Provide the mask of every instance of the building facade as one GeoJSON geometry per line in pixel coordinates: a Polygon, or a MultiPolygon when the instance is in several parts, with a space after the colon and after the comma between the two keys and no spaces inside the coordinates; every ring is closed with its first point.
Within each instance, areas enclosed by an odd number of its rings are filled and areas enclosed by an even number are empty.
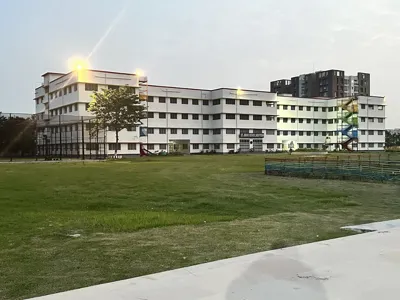
{"type": "MultiPolygon", "coordinates": [[[[321,149],[328,143],[332,149],[342,138],[338,128],[343,117],[339,116],[341,110],[336,99],[314,99],[280,96],[272,92],[223,88],[211,90],[152,85],[145,85],[147,101],[142,101],[148,112],[148,118],[142,121],[143,125],[132,124],[132,127],[119,131],[119,144],[116,145],[115,134],[111,127],[93,134],[91,123],[93,117],[88,110],[92,92],[119,86],[127,86],[137,93],[144,88],[139,82],[139,78],[133,74],[90,70],[81,70],[66,74],[50,73],[43,74],[43,84],[35,90],[36,113],[42,123],[38,131],[38,140],[44,141],[39,148],[40,153],[61,153],[73,155],[90,155],[99,151],[106,155],[114,154],[116,147],[119,154],[126,155],[139,155],[139,143],[144,144],[149,151],[179,151],[189,153],[213,151],[224,153],[232,151],[250,151],[261,152],[271,150],[286,150],[290,147],[301,148],[321,149]],[[139,127],[146,127],[147,135],[141,136],[139,127]]],[[[357,102],[360,106],[359,116],[360,144],[359,150],[382,150],[384,141],[384,127],[385,114],[384,97],[358,97],[357,102]]]]}
{"type": "MultiPolygon", "coordinates": [[[[309,98],[320,97],[339,98],[356,95],[365,96],[370,96],[370,74],[360,72],[355,76],[346,76],[343,70],[333,70],[318,71],[293,77],[287,81],[290,85],[285,87],[285,91],[290,90],[291,95],[294,97],[300,97],[309,98]]],[[[283,80],[280,80],[270,82],[272,92],[276,92],[279,94],[284,94],[280,92],[280,84],[277,84],[283,80]],[[274,88],[275,85],[278,88],[274,88]]]]}
{"type": "Polygon", "coordinates": [[[279,94],[290,94],[292,93],[291,86],[291,80],[285,79],[280,79],[282,80],[277,80],[270,83],[270,92],[276,93],[279,94]]]}

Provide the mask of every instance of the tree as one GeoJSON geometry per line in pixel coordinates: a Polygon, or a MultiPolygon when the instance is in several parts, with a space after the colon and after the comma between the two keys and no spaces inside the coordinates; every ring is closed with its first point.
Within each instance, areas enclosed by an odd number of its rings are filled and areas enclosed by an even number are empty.
{"type": "Polygon", "coordinates": [[[387,147],[400,146],[400,133],[398,133],[387,130],[385,134],[385,143],[387,147]]]}
{"type": "Polygon", "coordinates": [[[119,131],[126,129],[132,126],[136,126],[140,121],[142,119],[146,118],[145,106],[140,101],[138,96],[132,90],[132,88],[126,87],[121,87],[116,89],[103,89],[99,92],[94,92],[92,95],[92,100],[89,106],[89,111],[93,113],[96,117],[94,123],[96,127],[102,126],[104,130],[105,126],[110,126],[115,133],[116,142],[115,149],[115,155],[117,154],[119,138],[119,131]]]}

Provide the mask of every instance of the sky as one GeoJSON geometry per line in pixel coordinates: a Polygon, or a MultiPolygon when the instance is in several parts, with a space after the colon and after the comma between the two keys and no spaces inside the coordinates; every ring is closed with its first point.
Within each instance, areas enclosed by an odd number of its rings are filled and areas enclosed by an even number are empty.
{"type": "Polygon", "coordinates": [[[167,85],[198,88],[239,87],[246,89],[269,90],[269,82],[319,70],[334,69],[344,70],[347,75],[355,75],[358,71],[371,73],[371,95],[387,96],[387,128],[400,127],[400,104],[398,88],[400,77],[400,0],[338,0],[332,1],[310,0],[247,0],[80,0],[0,0],[0,80],[3,84],[0,94],[0,111],[17,113],[34,112],[34,89],[42,84],[41,75],[46,72],[68,72],[68,60],[75,56],[88,58],[91,68],[110,71],[133,72],[138,68],[146,72],[150,84],[167,85]]]}

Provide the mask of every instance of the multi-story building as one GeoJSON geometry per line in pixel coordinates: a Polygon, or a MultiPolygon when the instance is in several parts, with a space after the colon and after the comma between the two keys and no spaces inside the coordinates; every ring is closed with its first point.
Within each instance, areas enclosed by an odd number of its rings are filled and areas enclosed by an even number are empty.
{"type": "Polygon", "coordinates": [[[270,92],[276,93],[279,94],[290,94],[292,93],[291,86],[291,80],[285,79],[279,79],[281,80],[277,80],[270,83],[270,92]]]}
{"type": "MultiPolygon", "coordinates": [[[[370,74],[366,73],[358,73],[357,76],[345,76],[345,72],[341,70],[326,70],[324,71],[319,71],[307,74],[302,74],[298,76],[292,77],[290,81],[288,80],[290,87],[285,87],[285,91],[290,89],[290,94],[294,97],[301,97],[310,98],[319,97],[340,98],[355,95],[370,96],[370,74]]],[[[277,84],[280,80],[271,82],[271,91],[280,93],[279,88],[275,89],[272,87],[277,84]]]]}
{"type": "MultiPolygon", "coordinates": [[[[119,142],[116,146],[115,134],[112,128],[108,127],[93,138],[90,121],[93,117],[88,110],[92,92],[119,86],[128,86],[137,94],[141,88],[138,77],[133,74],[91,70],[79,70],[67,74],[49,73],[43,74],[43,84],[35,90],[36,113],[41,120],[41,127],[38,133],[38,141],[44,141],[39,148],[39,152],[62,153],[72,155],[89,154],[100,149],[106,154],[114,154],[116,147],[119,154],[136,156],[139,152],[139,143],[145,144],[149,151],[180,151],[190,153],[204,152],[213,150],[224,153],[231,151],[248,151],[252,149],[256,152],[289,148],[292,141],[296,147],[321,149],[328,143],[333,150],[343,139],[341,133],[343,114],[337,99],[313,99],[282,96],[265,91],[223,88],[211,90],[152,85],[146,85],[146,107],[148,118],[142,121],[143,125],[134,124],[130,127],[119,132],[119,142]],[[141,136],[139,126],[147,127],[147,136],[141,136]]],[[[358,97],[357,101],[360,108],[357,112],[360,150],[382,150],[384,145],[385,111],[384,97],[358,97]]]]}

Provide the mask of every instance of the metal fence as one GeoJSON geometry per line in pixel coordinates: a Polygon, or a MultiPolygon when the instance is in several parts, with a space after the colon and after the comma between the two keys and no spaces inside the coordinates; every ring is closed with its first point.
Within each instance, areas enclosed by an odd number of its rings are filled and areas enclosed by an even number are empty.
{"type": "Polygon", "coordinates": [[[52,117],[48,119],[41,119],[34,115],[24,114],[3,114],[0,114],[0,159],[5,160],[31,159],[40,160],[59,160],[64,158],[87,159],[104,159],[106,156],[106,135],[107,131],[105,127],[98,123],[94,117],[82,117],[66,115],[60,115],[52,117]]]}
{"type": "Polygon", "coordinates": [[[270,175],[296,177],[330,179],[335,179],[361,181],[375,181],[400,183],[400,160],[391,159],[390,154],[380,156],[364,155],[350,156],[346,157],[342,156],[333,157],[329,156],[323,157],[309,157],[287,158],[279,159],[270,157],[265,159],[265,174],[270,175]]]}

